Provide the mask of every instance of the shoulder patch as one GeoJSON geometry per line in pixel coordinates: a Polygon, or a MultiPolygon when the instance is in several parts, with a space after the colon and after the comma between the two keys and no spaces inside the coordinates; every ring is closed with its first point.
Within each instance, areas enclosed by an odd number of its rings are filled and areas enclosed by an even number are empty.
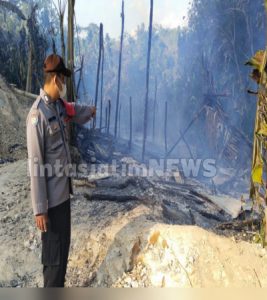
{"type": "Polygon", "coordinates": [[[30,115],[30,121],[32,125],[36,126],[38,124],[39,116],[40,113],[39,113],[38,109],[33,109],[30,115]]]}

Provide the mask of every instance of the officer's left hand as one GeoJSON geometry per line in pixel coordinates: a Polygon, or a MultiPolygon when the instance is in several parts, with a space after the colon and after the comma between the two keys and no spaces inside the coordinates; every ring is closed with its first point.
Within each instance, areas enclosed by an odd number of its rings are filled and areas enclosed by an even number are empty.
{"type": "Polygon", "coordinates": [[[37,228],[43,232],[46,232],[47,230],[48,217],[47,213],[43,214],[39,214],[35,216],[35,219],[37,228]]]}

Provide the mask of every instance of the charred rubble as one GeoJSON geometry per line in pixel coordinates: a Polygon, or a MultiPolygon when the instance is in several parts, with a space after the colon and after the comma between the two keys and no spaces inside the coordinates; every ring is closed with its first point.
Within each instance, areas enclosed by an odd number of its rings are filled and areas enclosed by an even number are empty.
{"type": "MultiPolygon", "coordinates": [[[[136,158],[137,156],[133,150],[130,154],[127,143],[114,140],[112,136],[93,129],[78,126],[75,128],[77,135],[76,145],[80,154],[80,161],[86,162],[90,166],[106,163],[110,166],[112,161],[116,161],[116,173],[108,173],[96,176],[90,175],[90,173],[84,174],[77,174],[74,181],[78,191],[89,201],[111,201],[118,202],[124,205],[131,203],[129,209],[136,205],[144,204],[152,209],[151,219],[157,220],[159,218],[168,224],[175,224],[196,225],[207,229],[221,231],[239,231],[244,229],[244,215],[242,206],[238,216],[234,217],[215,202],[213,198],[214,193],[210,187],[196,179],[184,178],[182,172],[179,178],[173,174],[163,177],[153,174],[153,176],[137,176],[133,174],[129,176],[121,176],[120,172],[124,164],[133,164],[137,166],[143,166],[136,158]]],[[[252,217],[250,213],[246,213],[246,230],[252,228],[254,231],[258,225],[257,217],[252,217]]]]}

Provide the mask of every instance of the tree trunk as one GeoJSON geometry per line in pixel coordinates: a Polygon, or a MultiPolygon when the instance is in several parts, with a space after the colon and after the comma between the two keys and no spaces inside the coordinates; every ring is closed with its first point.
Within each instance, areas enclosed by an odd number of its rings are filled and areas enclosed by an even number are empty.
{"type": "MultiPolygon", "coordinates": [[[[98,97],[99,84],[100,70],[101,61],[102,49],[102,43],[103,29],[103,25],[104,24],[100,23],[99,38],[99,52],[98,61],[97,72],[96,85],[95,96],[95,100],[94,104],[96,108],[97,107],[98,97]]],[[[93,128],[95,128],[96,124],[96,119],[94,119],[93,124],[93,128]]]]}
{"type": "Polygon", "coordinates": [[[21,20],[26,21],[27,31],[28,40],[29,46],[28,63],[27,72],[26,87],[26,91],[31,93],[32,89],[32,82],[33,64],[34,48],[34,38],[32,34],[32,30],[31,26],[33,26],[32,22],[31,21],[35,12],[36,8],[36,6],[32,7],[31,16],[27,19],[22,11],[14,4],[7,1],[2,1],[0,0],[0,6],[1,6],[10,11],[18,16],[21,20]]]}
{"type": "Polygon", "coordinates": [[[68,58],[67,65],[69,69],[70,69],[72,73],[70,78],[67,78],[67,97],[69,102],[75,101],[76,99],[74,86],[75,88],[74,73],[74,12],[75,0],[68,0],[68,58]]]}
{"type": "Polygon", "coordinates": [[[65,63],[65,48],[64,33],[64,14],[61,13],[60,16],[60,28],[61,44],[61,55],[65,63]]]}
{"type": "Polygon", "coordinates": [[[148,43],[147,60],[146,79],[146,91],[145,100],[144,119],[144,127],[143,140],[142,155],[142,159],[144,162],[145,152],[146,143],[147,133],[147,129],[148,109],[148,104],[149,88],[149,84],[150,66],[151,46],[152,35],[153,17],[153,0],[150,0],[151,4],[150,5],[150,14],[149,33],[148,43]]]}
{"type": "Polygon", "coordinates": [[[17,16],[21,19],[25,21],[27,20],[23,12],[14,4],[7,1],[2,1],[0,0],[0,6],[1,6],[14,13],[18,15],[17,16]]]}
{"type": "Polygon", "coordinates": [[[122,57],[123,46],[124,30],[124,21],[125,17],[124,12],[124,0],[122,2],[122,10],[121,14],[122,24],[121,30],[120,49],[119,62],[118,75],[118,79],[117,94],[116,107],[115,118],[115,122],[114,133],[115,137],[117,137],[117,133],[118,115],[119,107],[120,93],[121,75],[122,57]]]}
{"type": "Polygon", "coordinates": [[[29,45],[28,62],[27,75],[26,88],[26,92],[29,92],[29,94],[32,90],[32,76],[33,62],[32,64],[33,56],[33,49],[32,43],[30,37],[29,39],[29,45]]]}
{"type": "MultiPolygon", "coordinates": [[[[67,101],[71,102],[75,102],[76,100],[75,90],[74,69],[74,12],[75,0],[68,0],[68,42],[67,40],[68,46],[67,52],[68,58],[67,65],[69,69],[70,69],[72,74],[71,75],[66,81],[67,81],[67,101]]],[[[72,125],[73,124],[68,124],[68,129],[70,144],[74,144],[74,129],[72,125]]]]}
{"type": "Polygon", "coordinates": [[[55,41],[54,37],[53,39],[52,37],[52,48],[53,54],[57,54],[56,46],[55,41]]]}

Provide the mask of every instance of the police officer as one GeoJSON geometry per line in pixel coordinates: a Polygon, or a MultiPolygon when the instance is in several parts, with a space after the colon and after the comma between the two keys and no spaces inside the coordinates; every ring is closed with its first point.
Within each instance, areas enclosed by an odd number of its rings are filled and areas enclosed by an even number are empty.
{"type": "Polygon", "coordinates": [[[31,186],[31,199],[37,227],[41,230],[42,250],[41,257],[41,261],[43,265],[43,271],[44,287],[64,287],[66,269],[69,251],[71,230],[70,194],[72,194],[72,182],[70,177],[71,163],[67,122],[72,121],[79,124],[84,124],[96,116],[96,110],[94,106],[80,105],[73,102],[69,103],[63,99],[66,92],[65,78],[71,76],[71,71],[66,68],[62,58],[58,55],[52,54],[47,57],[44,63],[44,74],[45,82],[43,88],[40,89],[40,94],[33,104],[28,114],[26,123],[27,133],[27,142],[28,158],[31,186]]]}

